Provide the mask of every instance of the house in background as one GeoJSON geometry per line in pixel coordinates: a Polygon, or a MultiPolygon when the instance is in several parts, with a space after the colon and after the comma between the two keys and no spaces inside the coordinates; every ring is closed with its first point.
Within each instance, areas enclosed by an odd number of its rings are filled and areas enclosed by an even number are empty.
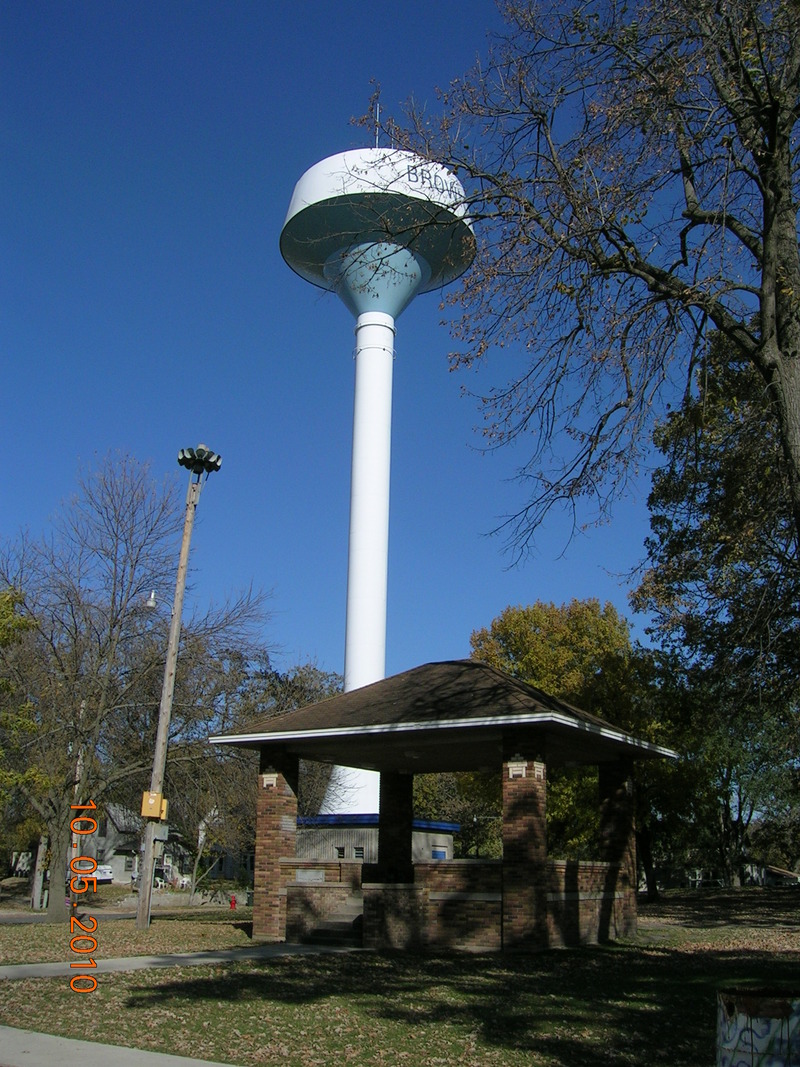
{"type": "MultiPolygon", "coordinates": [[[[110,867],[112,871],[113,883],[134,886],[139,875],[144,820],[139,814],[118,804],[108,804],[99,818],[97,832],[87,839],[87,853],[92,853],[98,864],[110,867]]],[[[166,824],[159,828],[165,837],[157,843],[162,851],[156,863],[156,880],[167,885],[177,885],[192,871],[192,857],[177,839],[169,836],[169,828],[166,824]]]]}
{"type": "Polygon", "coordinates": [[[112,868],[114,883],[130,885],[138,873],[138,857],[144,820],[137,814],[117,804],[108,804],[99,819],[97,832],[87,839],[87,847],[93,849],[98,864],[108,865],[112,868]]]}

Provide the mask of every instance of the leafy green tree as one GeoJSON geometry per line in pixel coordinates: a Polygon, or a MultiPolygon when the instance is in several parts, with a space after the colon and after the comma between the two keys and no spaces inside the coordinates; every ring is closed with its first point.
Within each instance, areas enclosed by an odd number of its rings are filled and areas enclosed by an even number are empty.
{"type": "Polygon", "coordinates": [[[751,820],[790,823],[798,805],[795,769],[800,750],[800,643],[798,543],[789,488],[790,478],[771,397],[758,374],[738,358],[736,351],[722,335],[714,335],[697,369],[692,389],[656,432],[655,440],[666,461],[655,474],[649,502],[652,534],[648,539],[646,569],[632,603],[652,616],[654,635],[672,654],[694,695],[693,723],[686,736],[691,760],[706,771],[704,816],[695,829],[730,881],[736,879],[746,857],[751,820]]]}
{"type": "Polygon", "coordinates": [[[629,656],[608,662],[596,681],[599,706],[607,710],[603,716],[637,737],[675,750],[681,758],[640,761],[636,765],[635,817],[638,862],[645,877],[648,897],[654,900],[658,895],[660,872],[666,869],[670,877],[688,866],[710,866],[708,858],[714,850],[705,837],[701,842],[697,829],[708,826],[711,788],[706,763],[692,758],[699,709],[703,706],[703,698],[689,678],[680,659],[667,651],[636,645],[629,656]]]}
{"type": "Polygon", "coordinates": [[[592,710],[588,705],[596,703],[596,680],[606,665],[630,651],[629,626],[610,603],[602,605],[595,599],[573,600],[563,606],[541,602],[526,606],[509,606],[486,628],[473,632],[470,639],[472,657],[537,686],[550,694],[592,710]]]}
{"type": "MultiPolygon", "coordinates": [[[[604,668],[630,654],[629,627],[609,602],[602,607],[598,600],[574,600],[564,605],[540,602],[525,606],[509,606],[486,628],[473,632],[470,639],[471,656],[532,684],[550,694],[601,715],[598,684],[604,668]]],[[[597,773],[595,768],[551,768],[548,773],[547,825],[548,849],[552,854],[574,858],[588,858],[596,854],[598,828],[597,773]]],[[[607,685],[604,693],[611,695],[607,685]]]]}
{"type": "Polygon", "coordinates": [[[414,813],[417,818],[431,820],[444,820],[460,824],[460,829],[454,838],[454,858],[498,858],[502,856],[502,832],[500,782],[497,775],[477,772],[448,772],[444,773],[416,775],[414,779],[414,813]]]}
{"type": "MultiPolygon", "coordinates": [[[[783,815],[763,821],[759,818],[754,819],[748,831],[748,852],[755,861],[785,870],[796,871],[800,870],[800,813],[795,806],[783,815]]],[[[795,791],[800,793],[800,781],[795,784],[795,791]]]]}
{"type": "Polygon", "coordinates": [[[666,461],[655,473],[649,500],[651,535],[646,541],[646,570],[632,601],[635,607],[651,614],[653,632],[662,643],[677,650],[689,649],[694,660],[709,668],[724,658],[724,670],[755,690],[767,682],[792,694],[800,667],[797,605],[800,600],[800,572],[797,535],[792,518],[787,465],[781,448],[773,407],[757,373],[740,363],[721,335],[715,335],[696,374],[695,387],[659,427],[653,440],[666,461]]]}
{"type": "Polygon", "coordinates": [[[525,437],[532,451],[519,472],[531,495],[510,524],[511,537],[523,550],[552,505],[592,501],[602,517],[649,449],[653,421],[692,374],[695,354],[709,324],[725,337],[741,366],[753,367],[772,405],[789,482],[790,514],[800,532],[800,262],[798,251],[800,43],[797,0],[645,0],[635,5],[594,0],[578,5],[539,4],[529,0],[505,0],[500,9],[507,25],[487,56],[443,93],[441,121],[411,107],[409,137],[390,122],[394,142],[451,162],[467,187],[468,209],[478,223],[479,249],[475,267],[463,281],[456,367],[468,367],[504,347],[493,363],[509,367],[508,380],[484,394],[488,447],[525,437]]]}
{"type": "MultiPolygon", "coordinates": [[[[13,590],[8,589],[0,592],[0,647],[6,647],[14,643],[25,632],[30,628],[30,622],[17,612],[16,607],[22,600],[20,594],[13,590]]],[[[0,687],[7,689],[9,685],[5,679],[0,679],[0,687]]]]}
{"type": "MultiPolygon", "coordinates": [[[[681,745],[686,715],[686,696],[666,662],[666,657],[631,644],[628,623],[612,606],[590,598],[561,605],[540,602],[526,606],[507,607],[488,627],[472,633],[472,655],[594,714],[645,740],[668,747],[681,745]]],[[[684,765],[658,760],[637,767],[636,818],[638,851],[652,896],[656,894],[655,864],[682,847],[690,820],[695,771],[684,765]]],[[[594,768],[552,768],[548,775],[548,849],[552,854],[581,859],[597,856],[598,839],[597,773],[594,768]]]]}

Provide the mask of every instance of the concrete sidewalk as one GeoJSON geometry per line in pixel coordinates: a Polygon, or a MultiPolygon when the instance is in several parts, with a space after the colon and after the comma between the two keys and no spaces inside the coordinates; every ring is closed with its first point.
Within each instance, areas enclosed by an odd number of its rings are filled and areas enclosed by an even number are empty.
{"type": "MultiPolygon", "coordinates": [[[[288,955],[306,955],[363,951],[357,948],[276,943],[249,946],[224,950],[209,950],[148,956],[139,956],[110,959],[98,959],[91,973],[96,976],[106,973],[141,970],[177,966],[198,966],[252,959],[266,959],[288,955]]],[[[0,980],[15,980],[33,978],[72,977],[81,972],[71,968],[69,962],[65,961],[0,966],[0,980]]]]}
{"type": "Polygon", "coordinates": [[[140,1050],[31,1032],[0,1025],[0,1067],[107,1067],[237,1067],[235,1065],[140,1050]]]}

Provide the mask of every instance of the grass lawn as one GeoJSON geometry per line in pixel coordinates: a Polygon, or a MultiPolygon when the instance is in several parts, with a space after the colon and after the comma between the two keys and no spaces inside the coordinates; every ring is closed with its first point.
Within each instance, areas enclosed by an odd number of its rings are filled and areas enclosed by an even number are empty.
{"type": "MultiPolygon", "coordinates": [[[[637,942],[571,951],[553,951],[528,956],[474,955],[423,956],[379,954],[284,958],[227,965],[101,975],[96,992],[79,996],[61,979],[6,982],[0,1004],[0,1023],[243,1065],[382,1064],[536,1067],[667,1064],[677,1067],[700,1067],[714,1062],[717,985],[745,978],[800,987],[800,891],[746,890],[669,895],[662,904],[642,906],[637,942]]],[[[137,951],[166,951],[205,937],[206,948],[227,946],[248,935],[241,916],[219,914],[156,919],[137,951]]],[[[98,950],[104,941],[104,955],[124,954],[133,922],[107,922],[98,927],[98,950]]],[[[59,960],[69,955],[52,938],[52,927],[27,925],[28,961],[38,949],[59,960]]],[[[6,937],[16,928],[0,926],[0,955],[6,955],[6,937]]]]}
{"type": "MultiPolygon", "coordinates": [[[[77,915],[90,915],[97,921],[97,927],[93,935],[98,945],[91,955],[96,959],[240,947],[251,945],[252,909],[240,909],[234,915],[227,909],[183,909],[179,912],[163,915],[155,914],[147,931],[137,931],[134,919],[106,919],[101,911],[93,908],[77,915]]],[[[0,965],[58,961],[75,958],[69,947],[71,933],[66,925],[37,923],[0,925],[0,965]]],[[[85,925],[91,928],[93,924],[86,920],[85,925]]]]}

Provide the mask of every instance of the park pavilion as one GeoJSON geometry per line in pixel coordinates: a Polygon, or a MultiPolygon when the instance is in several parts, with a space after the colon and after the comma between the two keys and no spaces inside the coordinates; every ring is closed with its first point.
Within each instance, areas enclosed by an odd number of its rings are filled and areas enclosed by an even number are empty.
{"type": "Polygon", "coordinates": [[[260,753],[255,870],[253,934],[260,939],[297,941],[313,939],[315,931],[343,916],[352,922],[360,943],[369,948],[419,949],[522,950],[588,943],[633,935],[637,922],[633,768],[635,761],[673,756],[672,751],[633,737],[604,721],[483,663],[467,660],[429,663],[329,699],[251,724],[247,732],[217,736],[213,742],[257,749],[260,753]],[[502,782],[502,859],[412,860],[414,774],[477,770],[499,774],[502,782]],[[301,758],[380,772],[377,863],[368,863],[334,854],[298,859],[296,850],[298,767],[301,758]],[[596,765],[599,773],[600,855],[593,861],[558,860],[547,856],[545,821],[547,769],[560,765],[596,765]]]}

